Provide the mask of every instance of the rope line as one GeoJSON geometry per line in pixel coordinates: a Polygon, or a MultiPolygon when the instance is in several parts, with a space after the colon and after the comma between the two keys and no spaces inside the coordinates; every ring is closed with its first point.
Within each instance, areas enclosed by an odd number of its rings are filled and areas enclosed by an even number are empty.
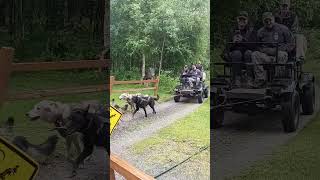
{"type": "Polygon", "coordinates": [[[206,146],[205,146],[199,149],[201,150],[199,151],[194,154],[190,156],[184,160],[173,166],[164,171],[159,174],[155,176],[155,179],[165,174],[179,166],[189,160],[193,157],[208,149],[210,146],[210,145],[206,146]]]}

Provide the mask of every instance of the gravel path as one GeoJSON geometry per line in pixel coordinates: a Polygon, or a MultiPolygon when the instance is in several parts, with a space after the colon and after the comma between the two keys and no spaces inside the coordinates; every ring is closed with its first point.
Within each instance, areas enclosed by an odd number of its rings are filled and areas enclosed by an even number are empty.
{"type": "MultiPolygon", "coordinates": [[[[284,133],[282,129],[280,114],[278,113],[266,113],[256,116],[249,117],[245,115],[236,114],[230,112],[226,113],[224,127],[220,129],[211,131],[211,145],[212,159],[213,163],[211,172],[212,172],[213,179],[217,180],[224,179],[227,177],[236,176],[243,170],[252,165],[255,161],[264,159],[271,155],[274,150],[281,145],[285,144],[288,140],[297,135],[301,129],[303,129],[316,113],[319,109],[319,94],[316,95],[316,112],[312,115],[308,116],[304,115],[300,115],[300,129],[294,133],[284,133]]],[[[317,92],[319,92],[319,88],[317,88],[317,92]]]]}
{"type": "Polygon", "coordinates": [[[36,180],[107,180],[107,163],[106,158],[102,158],[102,157],[106,157],[106,152],[105,150],[100,148],[96,148],[94,151],[92,158],[90,160],[86,161],[84,167],[80,168],[77,173],[78,173],[77,176],[73,177],[74,178],[69,178],[71,174],[72,170],[72,167],[70,163],[66,162],[66,158],[61,155],[56,155],[52,157],[48,165],[41,165],[39,169],[39,172],[36,178],[36,180]]]}
{"type": "MultiPolygon", "coordinates": [[[[111,137],[111,151],[143,171],[148,173],[150,175],[154,175],[158,174],[163,171],[169,167],[161,167],[155,162],[146,162],[147,158],[151,156],[156,156],[156,154],[147,154],[142,157],[133,155],[129,150],[132,145],[149,137],[156,133],[161,129],[166,127],[173,123],[177,120],[184,117],[193,111],[200,106],[195,99],[182,99],[181,98],[182,102],[176,103],[173,101],[162,103],[155,106],[157,114],[152,114],[151,108],[147,108],[148,117],[144,119],[144,113],[142,109],[136,114],[134,120],[130,114],[125,115],[119,123],[113,133],[111,137]]],[[[172,174],[168,173],[167,175],[162,177],[162,179],[176,179],[178,173],[180,172],[177,170],[172,172],[172,174]]],[[[148,151],[151,152],[156,152],[154,151],[148,151]]]]}

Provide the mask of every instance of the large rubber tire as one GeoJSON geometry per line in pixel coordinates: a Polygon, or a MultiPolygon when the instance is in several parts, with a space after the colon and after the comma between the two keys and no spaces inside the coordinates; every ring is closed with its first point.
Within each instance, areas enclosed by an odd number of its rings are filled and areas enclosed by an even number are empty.
{"type": "Polygon", "coordinates": [[[203,103],[203,92],[201,93],[197,96],[198,103],[201,104],[203,103]]]}
{"type": "Polygon", "coordinates": [[[174,101],[177,102],[175,103],[180,102],[180,96],[174,96],[174,101]]]}
{"type": "Polygon", "coordinates": [[[208,98],[208,88],[205,88],[204,91],[204,98],[208,98]]]}
{"type": "Polygon", "coordinates": [[[308,115],[312,115],[314,111],[315,107],[315,89],[314,84],[309,85],[311,86],[307,86],[303,88],[303,92],[301,100],[302,100],[301,104],[302,106],[302,110],[303,114],[308,115]]]}
{"type": "Polygon", "coordinates": [[[299,125],[300,117],[300,100],[299,93],[295,90],[294,92],[286,97],[285,98],[282,104],[282,107],[283,117],[282,121],[284,132],[291,133],[289,132],[294,132],[298,129],[299,125]]]}
{"type": "Polygon", "coordinates": [[[219,101],[218,94],[211,94],[210,99],[210,103],[211,105],[210,110],[210,114],[211,128],[213,129],[217,129],[223,126],[224,118],[224,110],[221,108],[213,108],[213,107],[218,105],[222,102],[219,101]]]}

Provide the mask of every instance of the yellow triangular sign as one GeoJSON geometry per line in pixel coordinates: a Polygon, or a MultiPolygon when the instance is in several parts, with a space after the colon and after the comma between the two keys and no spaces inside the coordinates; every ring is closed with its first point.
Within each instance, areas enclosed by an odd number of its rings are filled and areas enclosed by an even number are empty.
{"type": "Polygon", "coordinates": [[[4,138],[0,137],[0,179],[11,180],[30,180],[34,179],[38,171],[39,167],[39,165],[26,154],[22,151],[4,139],[4,138]]]}
{"type": "Polygon", "coordinates": [[[122,116],[122,113],[120,112],[115,108],[111,106],[110,107],[110,134],[111,134],[115,127],[118,123],[122,116]]]}

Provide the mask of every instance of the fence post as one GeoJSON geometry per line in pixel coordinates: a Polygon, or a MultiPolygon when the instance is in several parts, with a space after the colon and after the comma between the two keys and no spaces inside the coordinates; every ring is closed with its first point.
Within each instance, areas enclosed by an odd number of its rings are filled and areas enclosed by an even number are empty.
{"type": "Polygon", "coordinates": [[[159,84],[160,78],[161,77],[157,76],[155,86],[154,95],[157,96],[158,94],[159,84]]]}
{"type": "Polygon", "coordinates": [[[110,180],[115,180],[115,171],[114,170],[110,168],[110,180]]]}
{"type": "Polygon", "coordinates": [[[115,77],[114,76],[110,76],[110,95],[112,92],[113,84],[115,80],[115,77]]]}
{"type": "Polygon", "coordinates": [[[4,47],[0,48],[0,106],[1,106],[6,97],[7,93],[8,82],[11,70],[11,63],[13,59],[14,55],[14,49],[12,48],[7,47],[4,47]]]}

